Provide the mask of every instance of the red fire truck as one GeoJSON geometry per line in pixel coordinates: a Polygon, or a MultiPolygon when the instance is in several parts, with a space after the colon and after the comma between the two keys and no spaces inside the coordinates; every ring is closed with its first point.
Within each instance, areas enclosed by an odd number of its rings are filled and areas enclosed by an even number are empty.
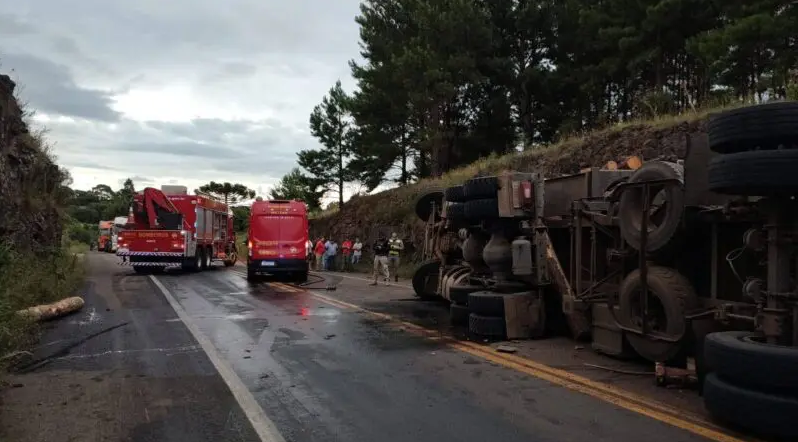
{"type": "Polygon", "coordinates": [[[233,230],[232,213],[227,205],[206,195],[189,195],[185,186],[164,186],[160,189],[148,187],[136,194],[130,211],[127,229],[119,233],[117,255],[123,258],[120,264],[132,266],[137,273],[149,271],[162,271],[168,267],[179,267],[189,271],[207,270],[216,261],[222,261],[226,267],[236,263],[235,239],[233,230]]]}
{"type": "Polygon", "coordinates": [[[309,266],[307,258],[308,226],[307,206],[302,201],[288,200],[271,200],[265,201],[260,198],[252,204],[247,241],[248,254],[247,261],[247,279],[251,280],[264,273],[272,275],[279,274],[289,274],[298,282],[307,282],[309,266]]]}

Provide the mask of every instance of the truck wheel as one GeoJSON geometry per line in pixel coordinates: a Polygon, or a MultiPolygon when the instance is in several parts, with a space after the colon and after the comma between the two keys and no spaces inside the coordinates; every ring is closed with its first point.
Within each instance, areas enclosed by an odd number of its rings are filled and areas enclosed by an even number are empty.
{"type": "Polygon", "coordinates": [[[798,440],[798,427],[794,422],[794,417],[798,415],[798,398],[787,396],[782,393],[770,394],[749,389],[735,385],[720,377],[718,373],[709,373],[705,380],[703,391],[704,404],[708,412],[718,420],[761,435],[773,437],[785,440],[798,440]]]}
{"type": "Polygon", "coordinates": [[[448,204],[446,208],[446,219],[456,222],[464,221],[465,219],[464,203],[454,202],[448,204]]]}
{"type": "Polygon", "coordinates": [[[458,304],[463,306],[468,305],[468,299],[470,294],[484,290],[484,287],[480,286],[473,285],[457,284],[459,285],[454,285],[449,288],[449,297],[451,302],[458,304]]]}
{"type": "Polygon", "coordinates": [[[707,130],[710,149],[716,152],[725,154],[749,151],[759,148],[768,149],[783,145],[787,147],[795,147],[798,139],[798,102],[777,102],[739,108],[716,114],[710,117],[707,130]]]}
{"type": "MultiPolygon", "coordinates": [[[[677,179],[682,185],[655,185],[650,186],[649,200],[651,204],[647,222],[648,228],[647,242],[645,252],[655,252],[666,247],[676,235],[680,226],[685,203],[683,186],[684,180],[683,166],[675,163],[660,161],[653,161],[644,164],[641,168],[634,172],[627,182],[632,183],[668,179],[677,179]]],[[[642,230],[644,188],[628,188],[621,194],[618,212],[620,232],[624,240],[632,247],[637,250],[641,250],[641,234],[642,230]]]]}
{"type": "Polygon", "coordinates": [[[435,217],[434,221],[438,221],[440,217],[440,213],[444,198],[444,193],[440,190],[431,190],[420,195],[417,199],[415,205],[415,212],[419,219],[425,222],[427,222],[433,214],[433,203],[435,207],[435,217]]]}
{"type": "Polygon", "coordinates": [[[504,317],[504,297],[505,295],[489,291],[479,291],[468,294],[468,304],[472,312],[481,315],[489,316],[504,317]]]}
{"type": "Polygon", "coordinates": [[[444,192],[444,198],[446,202],[462,203],[466,201],[464,193],[464,187],[461,185],[447,187],[444,192]]]}
{"type": "MultiPolygon", "coordinates": [[[[647,322],[648,329],[653,332],[674,337],[683,336],[687,330],[685,314],[697,305],[697,296],[689,281],[675,270],[666,267],[650,266],[647,273],[647,283],[649,295],[647,322]]],[[[642,325],[642,304],[640,271],[637,269],[628,274],[621,284],[619,291],[619,305],[618,320],[622,325],[639,329],[642,325]]],[[[652,362],[668,362],[679,354],[683,348],[683,342],[667,342],[631,333],[626,333],[627,339],[632,348],[643,358],[652,362]]]]}
{"type": "Polygon", "coordinates": [[[711,159],[708,166],[708,189],[721,194],[734,195],[765,196],[784,194],[789,196],[798,194],[798,176],[795,172],[798,167],[798,149],[774,150],[751,151],[717,156],[711,159]]]}
{"type": "Polygon", "coordinates": [[[149,269],[149,267],[145,266],[133,266],[133,269],[135,273],[140,274],[147,274],[149,269]]]}
{"type": "Polygon", "coordinates": [[[303,271],[298,273],[295,282],[301,284],[306,283],[308,280],[308,271],[303,271]]]}
{"type": "Polygon", "coordinates": [[[499,217],[498,199],[494,197],[495,198],[479,199],[470,200],[464,204],[464,214],[466,219],[470,221],[479,221],[495,219],[499,217]]]}
{"type": "Polygon", "coordinates": [[[201,270],[201,248],[197,248],[194,256],[186,258],[184,261],[183,269],[190,272],[197,272],[201,270]]]}
{"type": "Polygon", "coordinates": [[[469,200],[492,198],[496,198],[499,187],[499,181],[497,176],[487,176],[485,177],[476,177],[469,180],[463,185],[464,199],[469,200]]]}
{"type": "Polygon", "coordinates": [[[256,281],[258,279],[258,275],[252,270],[248,268],[247,271],[247,275],[246,277],[247,281],[252,282],[256,281]]]}
{"type": "Polygon", "coordinates": [[[438,260],[433,260],[421,264],[414,273],[411,281],[414,291],[419,298],[424,299],[432,299],[437,297],[437,293],[438,276],[441,269],[441,262],[438,260]]]}
{"type": "Polygon", "coordinates": [[[470,313],[469,318],[469,332],[475,335],[483,337],[501,339],[506,336],[506,326],[505,319],[501,317],[485,316],[474,313],[470,313]]]}
{"type": "Polygon", "coordinates": [[[203,247],[197,247],[197,252],[196,254],[198,258],[198,271],[202,271],[207,269],[206,254],[206,249],[203,247]]]}
{"type": "Polygon", "coordinates": [[[798,377],[796,377],[796,368],[798,368],[798,348],[768,344],[763,342],[760,336],[753,332],[741,331],[712,332],[705,337],[704,346],[704,354],[708,370],[716,373],[722,378],[734,384],[769,391],[780,390],[798,395],[798,377]]]}
{"type": "Polygon", "coordinates": [[[469,321],[470,310],[467,306],[456,304],[450,304],[450,324],[459,326],[468,325],[469,321]]]}

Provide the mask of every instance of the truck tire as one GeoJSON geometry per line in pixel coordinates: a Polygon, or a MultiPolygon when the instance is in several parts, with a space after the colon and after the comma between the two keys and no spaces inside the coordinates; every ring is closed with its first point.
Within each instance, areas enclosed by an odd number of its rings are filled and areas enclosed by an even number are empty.
{"type": "Polygon", "coordinates": [[[252,270],[248,268],[246,277],[247,281],[252,282],[256,281],[258,279],[258,275],[252,270]]]}
{"type": "Polygon", "coordinates": [[[472,312],[479,315],[500,317],[504,317],[504,299],[505,295],[489,291],[476,291],[478,292],[473,292],[468,295],[468,305],[472,312]]]}
{"type": "Polygon", "coordinates": [[[798,348],[768,344],[759,341],[756,333],[744,331],[727,331],[707,334],[704,343],[704,354],[708,370],[716,373],[722,378],[734,384],[764,391],[780,391],[798,396],[798,378],[795,373],[798,368],[798,348]]]}
{"type": "MultiPolygon", "coordinates": [[[[682,184],[678,186],[657,186],[650,189],[649,202],[653,201],[657,195],[663,195],[665,209],[660,209],[654,219],[649,219],[647,240],[645,252],[651,253],[663,249],[674,239],[681,225],[682,216],[684,211],[685,199],[683,187],[684,179],[683,166],[675,163],[660,161],[652,161],[645,164],[631,175],[628,181],[630,183],[669,179],[677,179],[682,184]]],[[[618,211],[620,232],[624,240],[633,248],[640,251],[642,246],[641,241],[644,189],[627,188],[621,195],[618,211]]]]}
{"type": "Polygon", "coordinates": [[[459,284],[453,286],[449,288],[449,292],[450,300],[454,303],[461,305],[468,305],[468,300],[469,294],[480,291],[484,290],[484,287],[480,286],[459,284]]]}
{"type": "MultiPolygon", "coordinates": [[[[647,284],[649,293],[653,296],[649,299],[649,313],[656,315],[648,321],[649,329],[670,336],[683,336],[687,330],[685,314],[697,305],[697,296],[689,281],[675,270],[666,267],[652,266],[648,268],[647,284]]],[[[640,300],[641,278],[639,269],[635,269],[624,278],[619,289],[619,303],[618,320],[623,326],[638,328],[642,325],[640,300]]],[[[627,340],[633,349],[643,358],[652,362],[667,362],[678,356],[683,349],[683,342],[667,342],[631,333],[626,333],[627,340]]]]}
{"type": "Polygon", "coordinates": [[[798,102],[777,102],[739,108],[726,111],[710,116],[708,124],[708,134],[709,148],[716,152],[725,154],[751,151],[758,148],[771,149],[782,145],[795,148],[798,141],[798,102]]]}
{"type": "Polygon", "coordinates": [[[711,159],[708,166],[708,188],[713,192],[730,195],[767,196],[781,194],[790,196],[798,193],[798,149],[774,150],[751,151],[717,156],[711,159]]]}
{"type": "Polygon", "coordinates": [[[478,199],[470,200],[464,204],[464,214],[466,219],[470,221],[475,221],[492,220],[499,217],[498,199],[494,197],[495,198],[478,199]]]}
{"type": "Polygon", "coordinates": [[[306,283],[308,280],[308,271],[303,271],[298,273],[296,278],[295,279],[295,283],[302,284],[306,283]]]}
{"type": "Polygon", "coordinates": [[[149,269],[149,267],[145,266],[133,266],[133,269],[136,274],[147,274],[149,269]]]}
{"type": "Polygon", "coordinates": [[[416,199],[415,206],[415,213],[420,220],[427,222],[433,214],[433,203],[435,207],[434,221],[438,221],[440,217],[440,213],[445,194],[440,190],[431,190],[422,194],[416,199]]]}
{"type": "Polygon", "coordinates": [[[198,272],[200,269],[200,258],[199,251],[202,250],[198,248],[193,257],[188,257],[184,259],[181,266],[184,271],[193,272],[198,272]]]}
{"type": "Polygon", "coordinates": [[[506,325],[504,317],[497,317],[480,315],[475,313],[470,313],[469,318],[469,332],[475,335],[488,338],[503,339],[506,335],[506,325]]]}
{"type": "Polygon", "coordinates": [[[421,264],[415,271],[412,277],[411,283],[417,297],[424,299],[433,299],[437,297],[437,292],[436,294],[438,275],[441,269],[441,262],[438,260],[432,260],[421,264]]]}
{"type": "Polygon", "coordinates": [[[784,440],[798,440],[798,427],[794,421],[794,417],[798,415],[798,398],[776,393],[770,394],[749,389],[735,385],[720,377],[718,373],[709,373],[705,379],[703,391],[704,404],[709,414],[720,421],[757,434],[762,436],[778,438],[784,440]]]}
{"type": "Polygon", "coordinates": [[[448,202],[462,203],[466,201],[464,193],[464,187],[461,185],[455,185],[457,186],[452,186],[445,189],[444,194],[444,199],[448,202]]]}
{"type": "Polygon", "coordinates": [[[464,203],[454,202],[456,203],[449,203],[446,210],[446,215],[447,219],[456,222],[460,222],[465,220],[465,212],[464,203]]]}
{"type": "Polygon", "coordinates": [[[197,255],[199,260],[198,265],[198,271],[203,271],[207,269],[206,254],[206,249],[203,247],[197,247],[197,251],[196,255],[197,255]]]}
{"type": "Polygon", "coordinates": [[[450,324],[458,326],[468,325],[469,321],[470,310],[467,306],[456,304],[450,304],[450,324]]]}
{"type": "Polygon", "coordinates": [[[478,199],[495,198],[497,197],[497,192],[499,189],[499,181],[497,176],[486,176],[484,177],[476,177],[469,180],[463,185],[464,196],[467,201],[478,199]]]}

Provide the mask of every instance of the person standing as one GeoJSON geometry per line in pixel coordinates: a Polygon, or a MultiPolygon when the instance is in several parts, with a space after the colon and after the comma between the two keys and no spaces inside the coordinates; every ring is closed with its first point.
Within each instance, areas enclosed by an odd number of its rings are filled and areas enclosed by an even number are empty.
{"type": "Polygon", "coordinates": [[[373,275],[373,282],[369,285],[376,286],[378,282],[378,276],[381,271],[383,272],[385,284],[387,285],[390,278],[390,273],[388,261],[389,245],[387,239],[385,239],[384,235],[380,235],[373,248],[374,252],[373,275]]]}
{"type": "Polygon", "coordinates": [[[325,246],[324,237],[320,237],[317,241],[315,247],[314,254],[315,252],[315,258],[316,262],[315,263],[317,271],[321,271],[324,265],[323,258],[326,250],[325,246]]]}
{"type": "Polygon", "coordinates": [[[346,238],[341,245],[343,265],[343,271],[347,272],[351,271],[351,266],[352,268],[351,262],[352,242],[346,238]]]}
{"type": "Polygon", "coordinates": [[[334,239],[330,239],[326,245],[326,270],[331,271],[335,271],[336,269],[335,261],[338,250],[338,245],[334,239]]]}
{"type": "Polygon", "coordinates": [[[398,236],[396,232],[393,232],[389,241],[388,240],[389,250],[388,262],[390,267],[390,271],[394,273],[394,281],[398,283],[398,269],[400,261],[400,254],[404,247],[402,240],[398,236]]]}
{"type": "Polygon", "coordinates": [[[352,262],[353,266],[358,264],[361,258],[362,254],[362,252],[363,244],[361,243],[359,238],[356,238],[354,243],[352,247],[353,251],[352,258],[352,262]]]}

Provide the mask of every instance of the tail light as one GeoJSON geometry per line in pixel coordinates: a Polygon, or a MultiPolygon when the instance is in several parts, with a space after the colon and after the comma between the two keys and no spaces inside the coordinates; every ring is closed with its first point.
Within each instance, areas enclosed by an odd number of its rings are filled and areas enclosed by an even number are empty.
{"type": "Polygon", "coordinates": [[[520,183],[519,191],[520,195],[519,195],[521,202],[522,207],[529,209],[534,208],[534,200],[535,198],[533,186],[531,181],[527,181],[525,180],[520,183]]]}

